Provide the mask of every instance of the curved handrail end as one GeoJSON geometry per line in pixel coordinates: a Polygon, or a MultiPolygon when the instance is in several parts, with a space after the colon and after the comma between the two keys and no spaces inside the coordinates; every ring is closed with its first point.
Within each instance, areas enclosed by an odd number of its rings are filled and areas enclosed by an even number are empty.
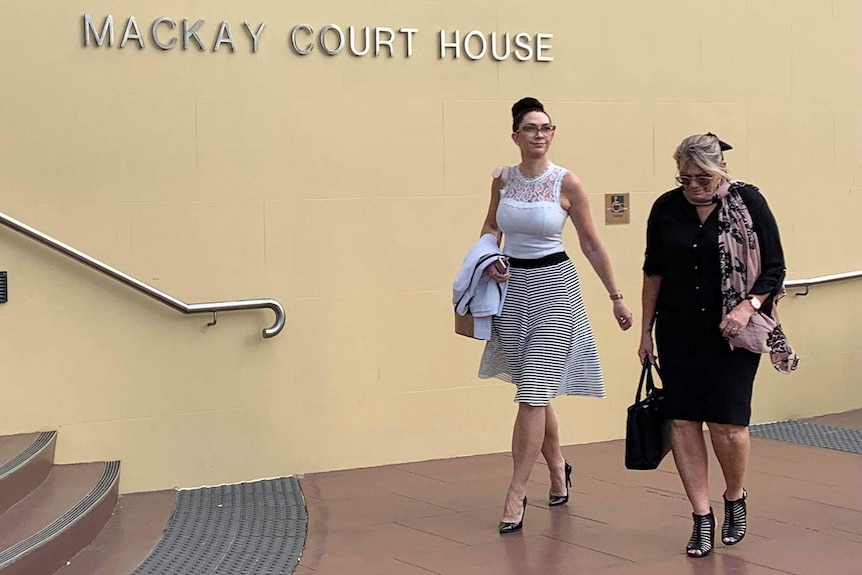
{"type": "Polygon", "coordinates": [[[272,304],[270,307],[276,315],[275,323],[270,327],[262,330],[262,336],[265,338],[272,338],[279,334],[284,329],[286,318],[284,308],[279,302],[272,300],[272,304]]]}

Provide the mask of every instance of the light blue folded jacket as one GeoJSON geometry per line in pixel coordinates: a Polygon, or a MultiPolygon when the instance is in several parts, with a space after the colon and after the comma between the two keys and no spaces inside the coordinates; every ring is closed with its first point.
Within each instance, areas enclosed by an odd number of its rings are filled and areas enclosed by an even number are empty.
{"type": "Polygon", "coordinates": [[[499,316],[502,311],[507,289],[507,282],[498,282],[483,272],[486,267],[497,262],[499,258],[504,257],[498,246],[496,237],[492,234],[485,234],[469,250],[453,283],[453,301],[455,312],[462,316],[471,313],[474,319],[474,339],[490,340],[492,317],[499,316]]]}

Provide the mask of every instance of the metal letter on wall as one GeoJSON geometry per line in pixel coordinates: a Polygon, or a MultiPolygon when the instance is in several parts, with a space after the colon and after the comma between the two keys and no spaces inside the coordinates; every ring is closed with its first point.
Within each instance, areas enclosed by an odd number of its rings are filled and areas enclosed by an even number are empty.
{"type": "Polygon", "coordinates": [[[113,16],[109,14],[106,18],[100,34],[97,30],[91,15],[85,14],[83,19],[84,25],[84,46],[89,47],[91,36],[95,39],[96,45],[101,47],[107,36],[109,48],[114,45],[114,38],[113,16]]]}
{"type": "Polygon", "coordinates": [[[151,28],[151,34],[154,44],[162,50],[170,50],[174,48],[178,41],[176,36],[171,37],[170,41],[166,43],[162,41],[158,34],[158,27],[162,24],[167,24],[170,29],[174,29],[178,26],[175,21],[166,17],[160,17],[153,21],[151,28]]]}
{"type": "Polygon", "coordinates": [[[291,44],[295,52],[300,55],[307,55],[312,52],[314,45],[311,41],[304,48],[300,48],[297,43],[297,33],[301,30],[305,32],[309,35],[313,34],[313,28],[307,24],[298,24],[292,29],[290,37],[291,44]]]}
{"type": "Polygon", "coordinates": [[[338,55],[344,50],[346,43],[346,37],[341,27],[335,24],[329,24],[322,27],[319,34],[319,43],[322,50],[327,54],[331,56],[338,55]],[[332,48],[326,44],[326,34],[334,30],[338,43],[337,47],[332,48]]]}
{"type": "Polygon", "coordinates": [[[630,224],[630,202],[628,193],[622,194],[605,194],[605,225],[626,224],[630,224]]]}

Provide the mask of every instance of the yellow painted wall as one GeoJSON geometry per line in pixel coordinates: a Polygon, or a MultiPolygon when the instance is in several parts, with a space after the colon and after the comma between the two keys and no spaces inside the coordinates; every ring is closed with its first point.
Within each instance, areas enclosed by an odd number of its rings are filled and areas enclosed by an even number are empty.
{"type": "MultiPolygon", "coordinates": [[[[8,230],[0,228],[0,268],[9,271],[9,302],[0,306],[1,434],[58,428],[58,461],[122,459],[122,490],[137,491],[507,450],[515,410],[511,385],[475,378],[482,344],[452,335],[451,280],[482,222],[493,167],[519,160],[509,138],[511,102],[527,94],[541,98],[559,126],[552,159],[581,175],[626,298],[638,313],[645,220],[651,202],[674,183],[673,147],[686,135],[712,130],[736,146],[727,156],[734,175],[760,185],[780,221],[791,279],[862,269],[862,79],[862,4],[857,0],[607,0],[481,1],[357,0],[237,3],[180,1],[166,5],[125,1],[63,2],[3,0],[0,14],[0,210],[187,302],[274,297],[287,308],[287,328],[275,339],[263,340],[258,332],[273,321],[270,312],[221,314],[217,327],[206,328],[207,316],[184,316],[8,230]],[[312,25],[416,27],[413,57],[360,57],[292,54],[288,41],[290,28],[302,22],[312,25]],[[551,63],[438,58],[438,30],[552,33],[551,63]],[[238,51],[159,51],[149,40],[149,24],[158,16],[206,20],[200,35],[211,48],[221,20],[230,22],[238,51]],[[147,47],[82,47],[84,12],[100,23],[112,13],[119,43],[129,15],[137,17],[147,47]],[[614,191],[632,194],[632,224],[604,227],[603,195],[614,191]],[[252,53],[242,21],[267,24],[258,53],[252,53]]],[[[796,375],[781,377],[764,364],[755,389],[754,421],[766,421],[862,407],[859,281],[816,288],[807,298],[789,297],[782,304],[783,323],[804,361],[796,375]]],[[[610,303],[568,228],[565,239],[578,267],[603,361],[608,399],[563,398],[557,401],[565,444],[620,437],[637,374],[637,333],[615,329],[610,303]]]]}

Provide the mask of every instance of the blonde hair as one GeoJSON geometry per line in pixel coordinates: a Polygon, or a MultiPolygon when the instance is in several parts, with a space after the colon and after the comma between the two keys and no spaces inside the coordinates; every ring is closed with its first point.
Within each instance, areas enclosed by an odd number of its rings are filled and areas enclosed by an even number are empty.
{"type": "Polygon", "coordinates": [[[726,168],[722,166],[724,159],[718,137],[712,134],[697,134],[685,138],[678,146],[673,156],[679,169],[685,164],[692,163],[700,168],[706,173],[729,179],[729,173],[726,168]]]}

